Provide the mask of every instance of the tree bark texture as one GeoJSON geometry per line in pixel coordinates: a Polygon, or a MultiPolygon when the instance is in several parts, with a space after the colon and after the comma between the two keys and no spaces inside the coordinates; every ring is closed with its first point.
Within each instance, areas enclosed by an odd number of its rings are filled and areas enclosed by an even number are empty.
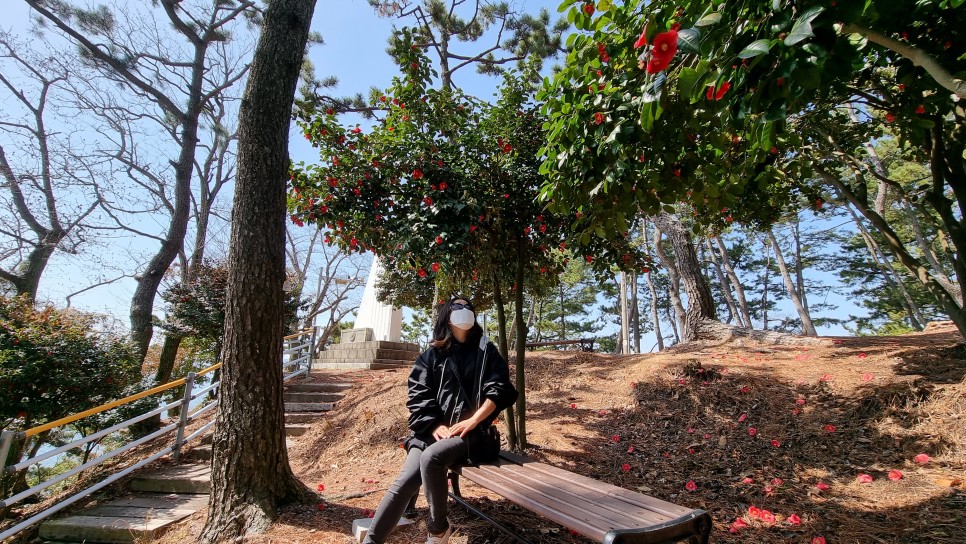
{"type": "Polygon", "coordinates": [[[714,269],[720,285],[720,288],[730,314],[728,322],[735,320],[739,326],[745,326],[738,311],[732,295],[731,290],[719,260],[709,238],[706,244],[711,265],[714,269]]]}
{"type": "Polygon", "coordinates": [[[666,233],[671,242],[675,252],[677,268],[688,298],[688,305],[685,315],[685,328],[682,332],[682,341],[689,342],[697,339],[699,323],[704,320],[717,320],[715,306],[707,280],[702,272],[701,265],[698,260],[690,232],[682,225],[680,221],[668,214],[662,213],[654,218],[656,225],[666,233]]]}
{"type": "Polygon", "coordinates": [[[766,235],[771,245],[788,294],[802,322],[803,333],[807,336],[818,336],[808,312],[803,305],[789,271],[779,246],[771,229],[767,230],[766,235]]]}
{"type": "Polygon", "coordinates": [[[316,0],[273,0],[265,11],[263,24],[239,114],[238,173],[236,183],[228,264],[229,275],[222,380],[213,450],[209,514],[199,542],[207,544],[232,540],[251,532],[263,532],[276,517],[279,506],[303,499],[307,493],[290,469],[285,442],[282,390],[283,284],[285,277],[285,245],[286,187],[288,167],[288,136],[292,104],[316,0]]]}
{"type": "Polygon", "coordinates": [[[522,452],[528,445],[526,437],[526,393],[525,360],[527,328],[524,322],[523,311],[524,298],[523,289],[527,259],[524,242],[520,239],[517,243],[520,255],[517,261],[515,299],[516,345],[516,387],[519,394],[516,404],[517,428],[517,435],[518,447],[522,452]]]}
{"type": "MultiPolygon", "coordinates": [[[[493,270],[492,275],[494,294],[494,304],[497,310],[498,342],[498,346],[505,361],[509,361],[508,338],[506,324],[506,312],[501,283],[497,272],[493,270]]],[[[514,406],[510,405],[505,411],[507,432],[508,449],[513,450],[517,449],[518,443],[515,414],[514,406]]]]}
{"type": "Polygon", "coordinates": [[[674,261],[669,258],[662,245],[663,232],[660,225],[655,222],[656,227],[654,234],[655,253],[660,260],[662,265],[668,270],[669,282],[669,294],[672,302],[672,306],[676,320],[670,322],[675,336],[679,339],[683,338],[683,330],[685,329],[685,310],[680,295],[680,279],[678,271],[674,261]]]}

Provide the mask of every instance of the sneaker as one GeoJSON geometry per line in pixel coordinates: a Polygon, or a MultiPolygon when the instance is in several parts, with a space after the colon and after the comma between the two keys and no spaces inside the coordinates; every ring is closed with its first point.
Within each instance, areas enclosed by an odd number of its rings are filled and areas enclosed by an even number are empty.
{"type": "Polygon", "coordinates": [[[439,535],[434,535],[430,533],[427,538],[426,544],[448,544],[450,537],[453,532],[453,525],[450,523],[447,529],[443,534],[439,535]]]}

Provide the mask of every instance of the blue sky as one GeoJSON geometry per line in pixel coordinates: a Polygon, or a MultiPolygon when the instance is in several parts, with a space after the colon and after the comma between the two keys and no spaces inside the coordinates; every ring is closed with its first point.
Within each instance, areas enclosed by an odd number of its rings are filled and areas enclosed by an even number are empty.
{"type": "MultiPolygon", "coordinates": [[[[326,44],[313,47],[309,52],[319,77],[334,75],[339,78],[339,87],[332,92],[337,95],[368,94],[370,87],[386,88],[396,73],[396,68],[385,52],[386,42],[394,24],[402,25],[407,23],[378,17],[365,0],[319,1],[311,29],[322,34],[326,44]]],[[[75,298],[74,306],[94,311],[111,313],[125,322],[134,285],[133,280],[126,280],[108,287],[98,288],[75,298]]],[[[55,263],[41,288],[55,304],[62,305],[65,294],[92,283],[90,272],[82,263],[55,263]]],[[[471,69],[463,69],[454,76],[456,84],[469,94],[484,98],[491,97],[500,78],[478,75],[471,69]]],[[[28,6],[23,2],[16,1],[5,5],[4,27],[25,37],[30,26],[28,6]]],[[[293,161],[316,161],[318,156],[293,126],[290,149],[293,161]]],[[[512,4],[516,10],[534,13],[546,7],[554,20],[559,17],[557,0],[515,0],[512,4]]],[[[833,296],[841,306],[840,314],[864,313],[837,294],[833,296]]],[[[137,249],[139,244],[152,253],[157,247],[136,240],[132,249],[137,249]]],[[[480,45],[468,45],[457,51],[465,53],[479,51],[480,45]]],[[[828,334],[843,334],[843,329],[821,331],[828,334]]],[[[651,339],[641,343],[648,347],[654,343],[651,339]]],[[[836,283],[830,276],[821,281],[836,283]]],[[[604,332],[611,333],[615,330],[610,325],[604,332]]],[[[484,36],[480,43],[488,44],[488,37],[484,36]]]]}

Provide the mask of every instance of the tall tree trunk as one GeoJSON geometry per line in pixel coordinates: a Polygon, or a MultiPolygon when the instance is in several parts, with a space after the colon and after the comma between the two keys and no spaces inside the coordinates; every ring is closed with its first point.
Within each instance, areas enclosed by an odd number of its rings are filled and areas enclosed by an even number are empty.
{"type": "Polygon", "coordinates": [[[620,273],[619,290],[619,300],[621,327],[620,336],[620,353],[625,355],[630,353],[629,317],[627,297],[627,273],[620,273]]]}
{"type": "Polygon", "coordinates": [[[251,72],[239,112],[238,173],[236,184],[228,265],[228,284],[222,382],[213,448],[209,513],[199,542],[210,544],[233,540],[251,532],[267,530],[281,505],[305,499],[307,491],[290,469],[285,441],[282,389],[281,348],[283,335],[285,256],[286,181],[289,166],[288,132],[297,79],[301,66],[316,0],[273,0],[265,11],[261,35],[255,51],[251,72]]]}
{"type": "Polygon", "coordinates": [[[806,336],[818,336],[808,312],[804,307],[796,289],[779,246],[771,228],[766,231],[766,235],[772,246],[778,266],[790,298],[792,301],[799,315],[802,322],[803,334],[806,336]]]}
{"type": "Polygon", "coordinates": [[[804,267],[802,253],[800,225],[796,216],[794,221],[790,225],[793,234],[793,238],[795,255],[795,280],[796,292],[804,309],[809,313],[809,306],[803,272],[804,267]]]}
{"type": "Polygon", "coordinates": [[[662,243],[663,231],[661,225],[655,220],[655,230],[654,234],[655,252],[664,267],[668,270],[669,282],[669,292],[676,320],[670,323],[676,337],[682,338],[685,327],[685,310],[680,295],[680,276],[677,267],[672,259],[669,258],[663,248],[662,243]],[[678,331],[682,331],[680,335],[678,331]]]}
{"type": "Polygon", "coordinates": [[[769,328],[768,309],[768,297],[770,285],[771,246],[763,241],[765,260],[764,272],[763,276],[762,297],[761,301],[763,325],[762,329],[766,332],[769,328]]]}
{"type": "Polygon", "coordinates": [[[685,327],[682,333],[682,341],[689,342],[698,339],[701,321],[708,320],[717,321],[716,311],[708,282],[703,274],[701,265],[697,258],[694,244],[690,233],[677,219],[666,213],[662,213],[655,217],[655,223],[661,229],[667,233],[674,249],[677,261],[677,267],[684,285],[689,303],[686,313],[685,327]]]}
{"type": "Polygon", "coordinates": [[[852,207],[846,201],[845,206],[851,215],[868,250],[872,259],[886,284],[895,289],[901,296],[901,302],[913,329],[920,331],[924,328],[924,319],[916,303],[906,288],[901,279],[896,272],[885,260],[878,245],[872,237],[852,207]]]}
{"type": "MultiPolygon", "coordinates": [[[[494,302],[497,311],[498,339],[498,343],[501,354],[506,361],[510,360],[508,356],[509,352],[506,322],[506,313],[502,289],[497,272],[493,270],[492,275],[494,302]]],[[[508,448],[512,450],[518,450],[518,442],[514,406],[510,405],[505,411],[506,417],[508,448]]]]}
{"type": "Polygon", "coordinates": [[[526,390],[525,367],[525,355],[527,330],[524,322],[523,311],[524,298],[523,293],[523,288],[525,276],[525,268],[527,264],[526,246],[520,237],[516,242],[519,249],[516,271],[515,312],[517,326],[516,335],[516,385],[519,395],[516,403],[517,409],[517,430],[518,446],[521,451],[528,447],[526,435],[526,390]]]}
{"type": "Polygon", "coordinates": [[[638,295],[638,276],[636,272],[630,273],[630,291],[631,295],[630,300],[631,310],[630,321],[633,334],[632,340],[634,352],[641,353],[641,342],[640,315],[638,295]]]}
{"type": "Polygon", "coordinates": [[[647,283],[650,295],[650,304],[651,316],[655,332],[657,345],[659,351],[665,350],[663,335],[661,330],[660,319],[658,310],[657,295],[656,289],[652,277],[652,272],[648,271],[646,274],[646,283],[647,283]]]}
{"type": "Polygon", "coordinates": [[[564,304],[564,292],[563,281],[560,281],[559,285],[560,305],[561,312],[560,319],[560,340],[566,340],[566,316],[564,304]]]}
{"type": "Polygon", "coordinates": [[[712,247],[710,239],[706,239],[706,244],[712,267],[713,267],[718,278],[719,284],[729,312],[729,319],[725,322],[730,322],[733,318],[739,326],[745,327],[737,308],[732,295],[731,290],[719,260],[713,247],[712,247]]]}
{"type": "Polygon", "coordinates": [[[716,235],[715,241],[718,248],[722,266],[731,283],[737,299],[737,305],[741,315],[744,326],[750,329],[753,328],[750,312],[743,287],[733,267],[725,245],[721,237],[716,235]]]}

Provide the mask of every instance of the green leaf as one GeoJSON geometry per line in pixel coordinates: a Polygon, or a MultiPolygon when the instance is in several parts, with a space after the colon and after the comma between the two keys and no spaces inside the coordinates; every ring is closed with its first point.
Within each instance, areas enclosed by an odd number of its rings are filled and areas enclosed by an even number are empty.
{"type": "Polygon", "coordinates": [[[689,68],[683,68],[678,78],[679,88],[679,92],[682,97],[691,98],[693,104],[696,97],[700,99],[700,90],[702,77],[697,70],[689,68]]]}
{"type": "Polygon", "coordinates": [[[704,16],[695,23],[694,26],[699,27],[703,27],[712,25],[717,23],[721,21],[722,16],[720,12],[713,12],[704,16]]]}
{"type": "Polygon", "coordinates": [[[743,59],[752,58],[769,52],[771,45],[771,41],[766,39],[760,39],[750,44],[738,54],[738,57],[743,59]]]}
{"type": "Polygon", "coordinates": [[[681,51],[692,53],[700,53],[700,48],[701,32],[696,28],[691,28],[678,31],[679,47],[681,51]]]}
{"type": "Polygon", "coordinates": [[[597,9],[599,11],[606,11],[610,10],[613,6],[612,0],[601,0],[598,2],[597,9]]]}
{"type": "Polygon", "coordinates": [[[761,147],[767,151],[773,146],[775,130],[775,122],[767,122],[762,128],[761,133],[759,136],[759,143],[761,147]]]}
{"type": "Polygon", "coordinates": [[[792,46],[814,35],[811,24],[810,24],[825,8],[820,6],[815,6],[805,12],[797,19],[791,31],[786,37],[784,41],[785,45],[792,46]]]}

